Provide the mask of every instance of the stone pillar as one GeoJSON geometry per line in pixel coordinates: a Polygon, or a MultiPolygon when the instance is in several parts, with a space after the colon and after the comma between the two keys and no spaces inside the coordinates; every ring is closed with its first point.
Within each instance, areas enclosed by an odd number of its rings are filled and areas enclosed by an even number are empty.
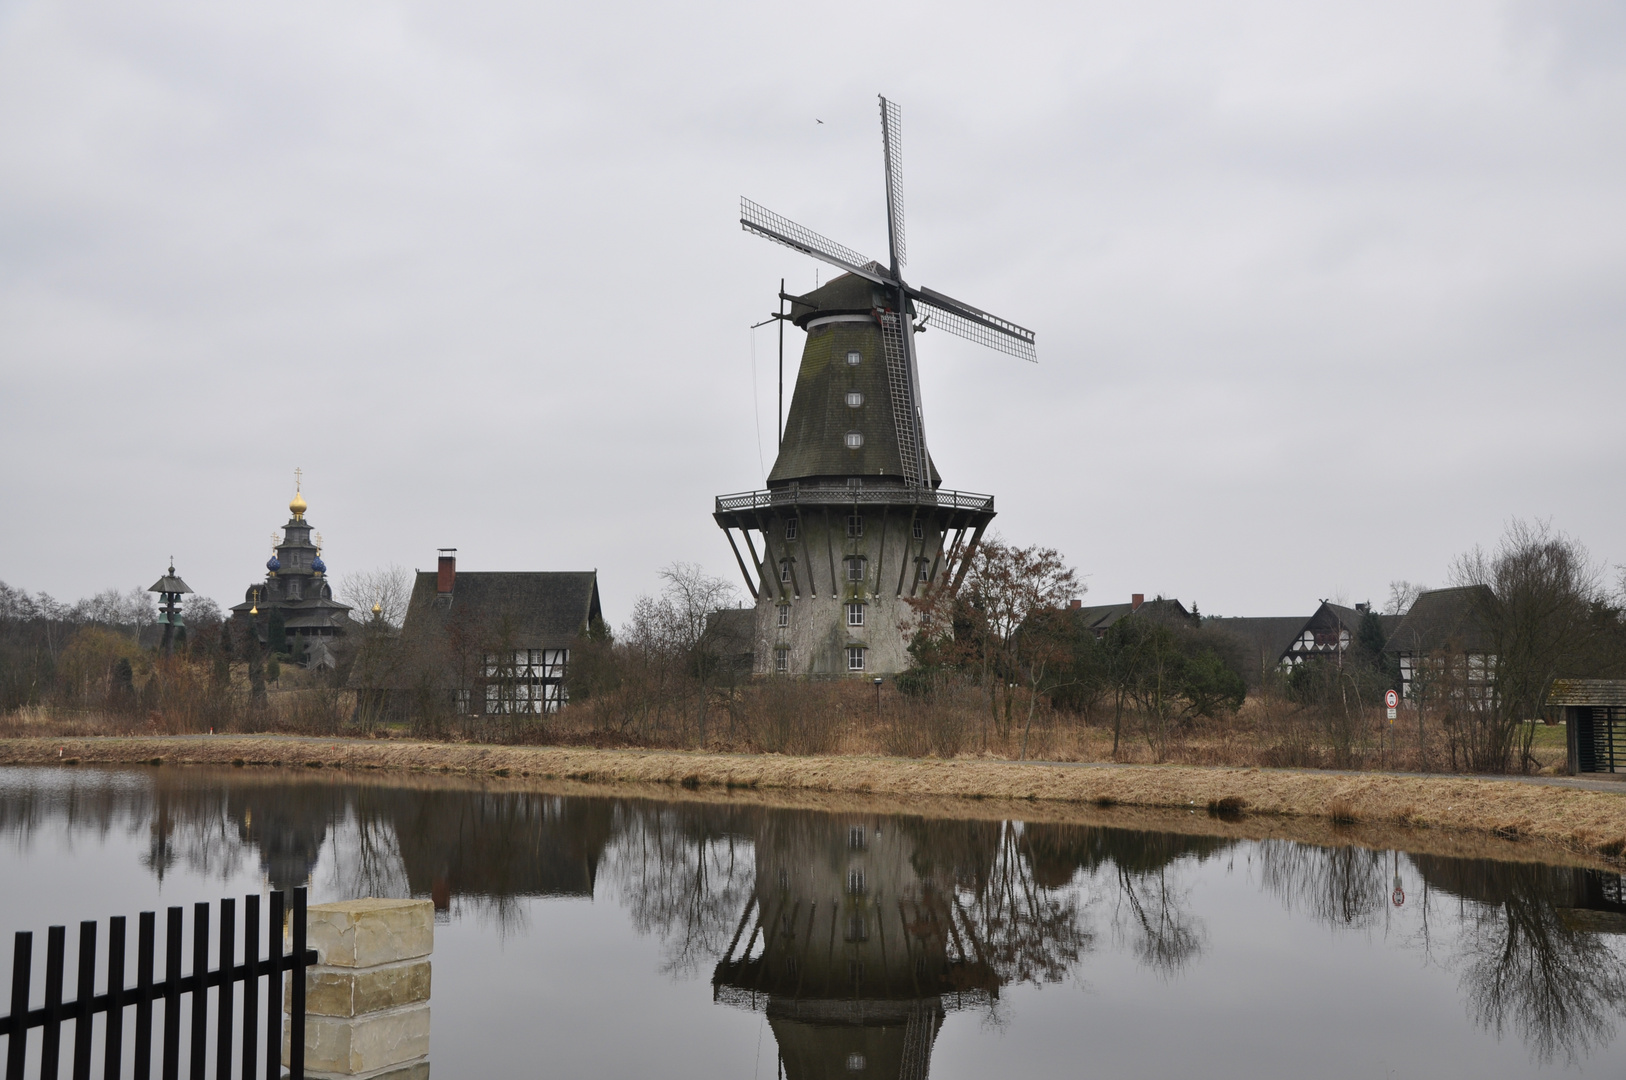
{"type": "MultiPolygon", "coordinates": [[[[425,1080],[429,1077],[430,983],[434,909],[430,900],[361,899],[308,907],[308,942],[318,952],[318,964],[307,971],[305,1075],[313,1080],[343,1077],[385,1080],[425,1080]]],[[[288,1030],[284,1027],[283,1061],[288,1064],[288,1030]]]]}

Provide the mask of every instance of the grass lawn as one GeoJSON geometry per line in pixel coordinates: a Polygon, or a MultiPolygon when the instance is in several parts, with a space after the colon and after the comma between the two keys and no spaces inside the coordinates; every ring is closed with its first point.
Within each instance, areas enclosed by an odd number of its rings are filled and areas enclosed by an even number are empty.
{"type": "Polygon", "coordinates": [[[1567,728],[1564,724],[1550,725],[1543,723],[1536,723],[1531,726],[1535,728],[1532,749],[1548,749],[1565,750],[1567,745],[1567,728]]]}

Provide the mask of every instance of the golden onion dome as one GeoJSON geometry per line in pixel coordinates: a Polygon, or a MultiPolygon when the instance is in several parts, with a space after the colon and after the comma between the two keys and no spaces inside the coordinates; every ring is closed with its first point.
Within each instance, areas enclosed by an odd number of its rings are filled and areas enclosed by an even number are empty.
{"type": "Polygon", "coordinates": [[[381,615],[381,603],[376,601],[372,608],[372,614],[376,617],[381,615]]]}
{"type": "Polygon", "coordinates": [[[307,504],[300,493],[297,490],[295,495],[289,504],[289,508],[296,520],[302,520],[304,514],[307,508],[307,504]]]}

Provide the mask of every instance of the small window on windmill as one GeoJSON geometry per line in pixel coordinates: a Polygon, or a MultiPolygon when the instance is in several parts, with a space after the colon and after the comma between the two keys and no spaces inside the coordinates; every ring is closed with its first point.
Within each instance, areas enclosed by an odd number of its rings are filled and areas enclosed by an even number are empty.
{"type": "Polygon", "coordinates": [[[799,530],[799,518],[792,517],[787,519],[785,523],[785,540],[793,540],[797,538],[799,530]]]}
{"type": "Polygon", "coordinates": [[[861,353],[856,350],[852,350],[847,353],[846,361],[849,366],[858,366],[861,362],[861,353]]]}
{"type": "Polygon", "coordinates": [[[864,605],[860,603],[848,603],[846,607],[846,619],[848,627],[862,627],[864,623],[864,605]]]}
{"type": "Polygon", "coordinates": [[[863,671],[865,667],[865,649],[860,646],[847,647],[847,666],[849,671],[863,671]]]}
{"type": "Polygon", "coordinates": [[[864,397],[861,391],[849,391],[846,395],[846,405],[852,408],[858,408],[862,406],[864,402],[864,397]]]}
{"type": "Polygon", "coordinates": [[[775,650],[775,657],[774,661],[776,673],[784,674],[788,672],[788,660],[789,652],[788,648],[781,647],[775,650]]]}
{"type": "Polygon", "coordinates": [[[854,514],[847,517],[847,534],[848,538],[861,538],[863,535],[863,519],[862,515],[854,514]]]}
{"type": "Polygon", "coordinates": [[[866,559],[862,556],[850,556],[844,560],[847,571],[847,580],[854,582],[861,582],[865,579],[866,559]]]}
{"type": "Polygon", "coordinates": [[[917,563],[917,580],[921,582],[928,582],[930,579],[930,573],[928,561],[924,559],[920,559],[917,563]]]}
{"type": "Polygon", "coordinates": [[[780,560],[780,583],[787,584],[791,583],[791,569],[789,560],[780,560]]]}
{"type": "Polygon", "coordinates": [[[791,610],[789,605],[779,605],[777,609],[777,626],[780,628],[788,628],[790,621],[790,612],[791,610]]]}
{"type": "Polygon", "coordinates": [[[925,539],[925,526],[922,520],[917,519],[913,523],[912,530],[913,538],[917,540],[925,539]]]}
{"type": "Polygon", "coordinates": [[[848,449],[855,450],[862,448],[864,441],[863,433],[858,431],[849,431],[845,436],[845,444],[848,449]]]}

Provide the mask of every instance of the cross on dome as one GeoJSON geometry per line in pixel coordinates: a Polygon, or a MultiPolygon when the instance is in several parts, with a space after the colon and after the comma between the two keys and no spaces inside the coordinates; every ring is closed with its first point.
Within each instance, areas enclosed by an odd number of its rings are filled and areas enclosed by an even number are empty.
{"type": "Polygon", "coordinates": [[[307,508],[307,504],[302,495],[302,469],[298,467],[294,470],[296,477],[296,493],[289,505],[290,510],[295,520],[303,520],[303,515],[307,508]]]}

